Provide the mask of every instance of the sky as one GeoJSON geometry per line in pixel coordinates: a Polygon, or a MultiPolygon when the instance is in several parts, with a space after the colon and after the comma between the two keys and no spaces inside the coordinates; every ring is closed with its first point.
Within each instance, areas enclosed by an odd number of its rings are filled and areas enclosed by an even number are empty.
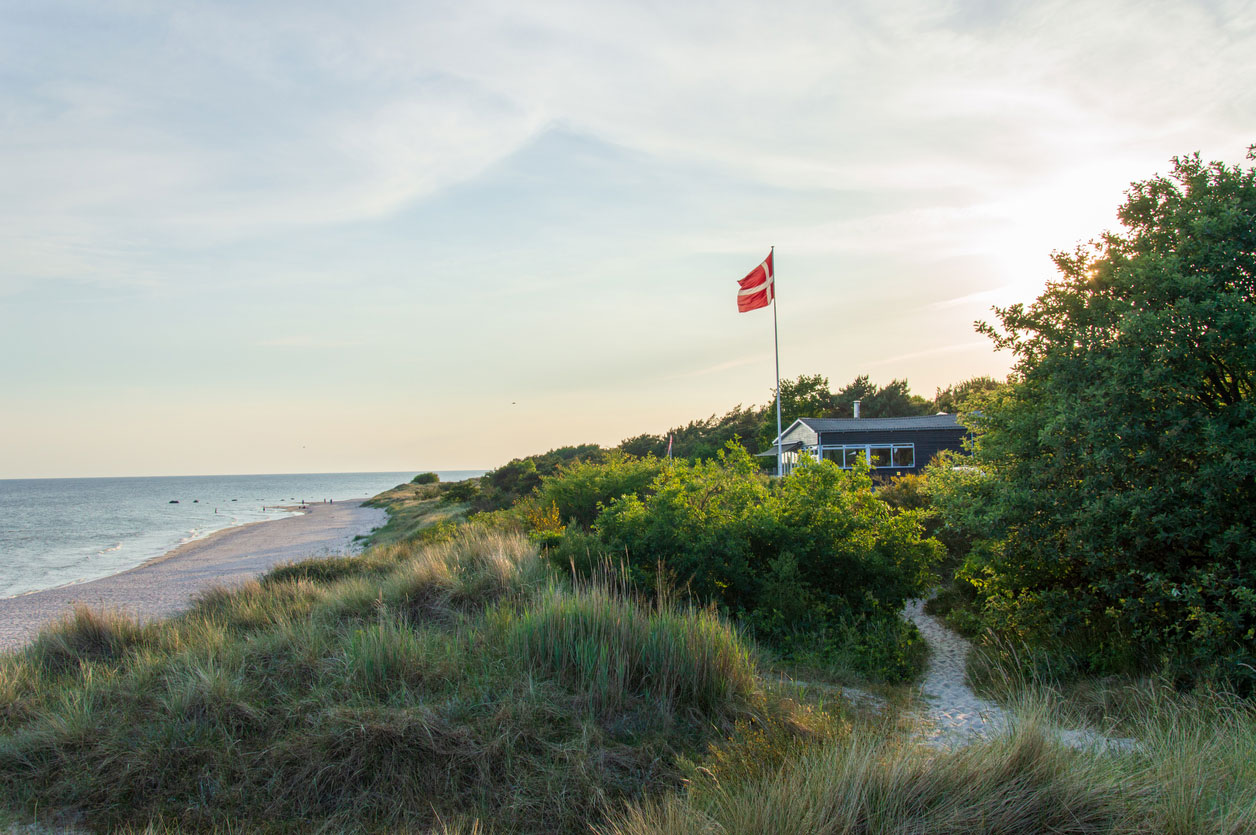
{"type": "Polygon", "coordinates": [[[880,385],[905,377],[918,395],[980,374],[1005,375],[1011,363],[972,328],[998,305],[1032,301],[1055,273],[1049,256],[1110,230],[1129,183],[1167,172],[1174,154],[1241,162],[1256,137],[1256,3],[1076,1],[664,2],[193,2],[0,0],[0,478],[484,468],[568,443],[608,443],[773,397],[773,312],[736,313],[737,282],[775,246],[781,375],[824,374],[836,388],[865,373],[880,385]]]}

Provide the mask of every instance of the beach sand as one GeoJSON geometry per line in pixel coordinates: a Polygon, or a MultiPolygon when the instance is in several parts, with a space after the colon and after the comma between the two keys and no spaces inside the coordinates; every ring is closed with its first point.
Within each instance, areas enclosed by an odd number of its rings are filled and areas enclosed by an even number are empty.
{"type": "Polygon", "coordinates": [[[309,505],[305,514],[225,529],[198,541],[191,542],[128,571],[89,582],[65,586],[0,600],[0,652],[16,649],[27,643],[41,628],[66,616],[76,604],[126,611],[145,621],[171,615],[188,607],[196,594],[217,585],[230,586],[242,584],[280,563],[352,550],[354,538],[384,524],[387,514],[380,509],[362,507],[360,500],[309,505]]]}

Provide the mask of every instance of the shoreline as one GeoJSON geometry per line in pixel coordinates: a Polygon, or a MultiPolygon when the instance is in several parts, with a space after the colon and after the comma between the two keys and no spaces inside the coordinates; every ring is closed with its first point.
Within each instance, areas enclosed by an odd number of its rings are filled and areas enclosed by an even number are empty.
{"type": "MultiPolygon", "coordinates": [[[[201,536],[188,539],[161,554],[149,558],[130,568],[106,577],[111,577],[160,563],[201,546],[210,547],[219,539],[226,535],[239,530],[257,525],[263,525],[309,514],[308,506],[297,506],[275,506],[275,508],[286,512],[285,516],[272,519],[264,519],[234,524],[212,531],[201,536]]],[[[54,588],[64,588],[69,586],[82,585],[96,580],[68,583],[54,588]]],[[[343,503],[351,504],[355,502],[351,500],[343,503]]],[[[30,594],[41,593],[37,591],[30,594]]],[[[362,502],[356,502],[359,506],[362,502]]],[[[53,589],[41,590],[48,591],[53,589]]]]}
{"type": "MultiPolygon", "coordinates": [[[[161,562],[178,555],[186,549],[209,544],[224,535],[247,527],[281,521],[308,513],[308,508],[293,505],[291,506],[274,506],[274,509],[285,511],[285,515],[270,519],[261,519],[236,523],[201,534],[182,539],[162,552],[147,558],[136,564],[102,576],[74,580],[45,588],[34,589],[5,597],[0,597],[0,602],[85,585],[124,574],[128,572],[161,562]]],[[[347,504],[358,500],[346,500],[347,504]]]]}
{"type": "Polygon", "coordinates": [[[170,616],[186,609],[197,595],[212,587],[241,585],[280,563],[354,550],[354,539],[384,524],[388,515],[381,509],[361,507],[365,499],[292,507],[296,512],[278,519],[260,520],[221,529],[199,539],[189,541],[129,569],[104,577],[0,599],[0,653],[17,650],[30,641],[42,628],[65,617],[77,605],[124,611],[144,621],[170,616]]]}

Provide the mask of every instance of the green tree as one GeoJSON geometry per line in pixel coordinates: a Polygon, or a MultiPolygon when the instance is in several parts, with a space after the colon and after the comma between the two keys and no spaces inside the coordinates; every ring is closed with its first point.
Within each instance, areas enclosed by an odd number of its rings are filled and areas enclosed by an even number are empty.
{"type": "Polygon", "coordinates": [[[969,411],[978,406],[982,399],[1006,386],[1005,382],[984,375],[971,378],[944,388],[937,388],[933,406],[936,411],[952,414],[969,411]]]}
{"type": "Polygon", "coordinates": [[[860,375],[856,379],[833,395],[830,417],[853,418],[853,404],[857,399],[861,404],[860,416],[864,418],[903,417],[928,414],[934,411],[932,403],[924,398],[911,394],[908,382],[904,380],[893,380],[886,386],[879,388],[871,382],[868,375],[860,375]]]}
{"type": "MultiPolygon", "coordinates": [[[[816,373],[815,375],[801,375],[796,378],[781,380],[781,426],[782,432],[798,419],[806,417],[827,417],[833,414],[835,405],[828,378],[816,373]]],[[[777,428],[775,401],[773,399],[764,410],[757,438],[759,449],[768,450],[776,440],[777,428]]]]}
{"type": "Polygon", "coordinates": [[[904,417],[930,414],[935,411],[932,402],[920,396],[911,394],[907,380],[892,380],[890,384],[880,388],[861,402],[861,417],[904,417]]]}
{"type": "Polygon", "coordinates": [[[978,587],[992,624],[1030,641],[1075,650],[1100,670],[1158,664],[1256,682],[1256,411],[1256,168],[1203,163],[1197,155],[1174,159],[1172,173],[1134,184],[1117,216],[1127,229],[1055,258],[1060,275],[1032,305],[996,309],[1002,327],[978,326],[1015,357],[1014,386],[989,400],[973,421],[980,433],[975,464],[983,475],[963,479],[943,503],[983,531],[967,570],[978,587]]]}
{"type": "Polygon", "coordinates": [[[705,419],[692,421],[687,425],[673,428],[663,435],[644,434],[627,439],[620,444],[619,449],[631,455],[642,457],[652,455],[659,457],[666,457],[668,435],[673,439],[673,457],[694,460],[707,460],[716,456],[730,441],[751,442],[761,433],[765,409],[757,407],[745,408],[739,405],[721,416],[712,415],[705,419]]]}

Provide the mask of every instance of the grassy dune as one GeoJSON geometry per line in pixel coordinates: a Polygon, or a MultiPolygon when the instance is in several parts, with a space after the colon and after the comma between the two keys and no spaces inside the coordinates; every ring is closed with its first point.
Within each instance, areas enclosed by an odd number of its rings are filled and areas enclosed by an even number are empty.
{"type": "Polygon", "coordinates": [[[620,803],[681,786],[687,763],[702,756],[710,744],[742,729],[772,725],[800,735],[823,720],[773,698],[759,684],[750,650],[736,631],[708,611],[657,605],[615,594],[610,585],[573,586],[548,568],[525,537],[468,531],[450,543],[378,546],[359,558],[327,559],[286,567],[237,591],[209,593],[185,616],[149,626],[85,609],[0,665],[0,797],[12,812],[54,810],[95,828],[143,827],[155,821],[168,828],[278,831],[415,830],[480,821],[496,832],[577,832],[620,803]]]}
{"type": "Polygon", "coordinates": [[[435,532],[446,533],[450,527],[465,517],[468,505],[462,504],[452,504],[440,501],[443,486],[439,483],[427,484],[403,483],[364,502],[365,506],[383,509],[388,512],[388,519],[385,525],[371,533],[366,539],[367,545],[382,545],[403,543],[428,536],[435,532]]]}
{"type": "Polygon", "coordinates": [[[99,831],[565,833],[680,835],[684,833],[1256,833],[1256,711],[1251,702],[1206,690],[1182,694],[1166,683],[1105,681],[1061,686],[1010,655],[977,657],[974,666],[989,693],[1013,704],[1019,721],[1006,736],[953,751],[924,748],[892,704],[883,716],[859,715],[835,700],[839,687],[788,685],[741,633],[712,611],[631,592],[623,578],[606,572],[580,584],[554,569],[522,535],[464,526],[448,541],[381,544],[356,557],[317,559],[281,567],[237,591],[212,591],[181,617],[144,626],[119,615],[82,609],[20,652],[0,658],[0,827],[37,819],[99,831]],[[1078,751],[1063,744],[1053,727],[1084,725],[1139,740],[1130,751],[1078,751]]]}
{"type": "Polygon", "coordinates": [[[1164,686],[1144,682],[1127,686],[1141,694],[1138,712],[1128,715],[1121,726],[1140,742],[1135,749],[1115,752],[1079,751],[1063,743],[1053,728],[1061,718],[1059,705],[1041,693],[1018,704],[1019,724],[1003,737],[955,750],[935,751],[922,748],[904,734],[887,729],[829,739],[774,767],[741,775],[703,774],[686,791],[637,803],[597,830],[605,835],[686,835],[697,833],[771,833],[775,835],[810,835],[814,833],[935,833],[942,835],[977,833],[1256,833],[1256,712],[1251,705],[1213,693],[1179,694],[1164,686]]]}

